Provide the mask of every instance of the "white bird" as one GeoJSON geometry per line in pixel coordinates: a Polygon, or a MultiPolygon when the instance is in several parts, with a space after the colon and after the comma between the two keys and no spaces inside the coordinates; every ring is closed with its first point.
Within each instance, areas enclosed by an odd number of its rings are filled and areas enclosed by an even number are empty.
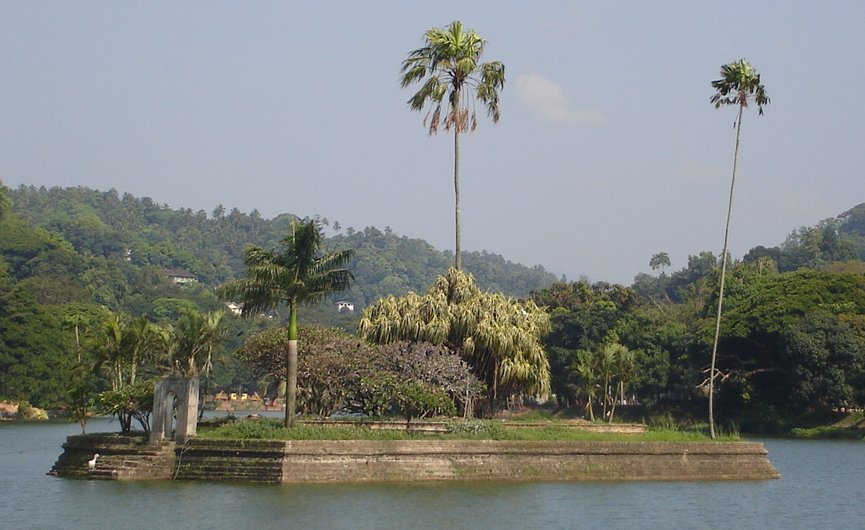
{"type": "Polygon", "coordinates": [[[96,467],[97,458],[100,456],[98,453],[95,453],[92,459],[87,462],[88,469],[89,471],[93,471],[96,467]]]}

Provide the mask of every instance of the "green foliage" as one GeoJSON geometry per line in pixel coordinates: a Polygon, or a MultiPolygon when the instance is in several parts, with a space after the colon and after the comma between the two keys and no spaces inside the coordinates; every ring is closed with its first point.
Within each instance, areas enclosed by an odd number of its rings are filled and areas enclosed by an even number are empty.
{"type": "MultiPolygon", "coordinates": [[[[406,384],[414,385],[419,389],[426,388],[438,395],[441,391],[447,398],[447,403],[441,403],[442,410],[437,412],[438,406],[429,406],[429,413],[446,415],[455,414],[457,410],[451,411],[453,404],[465,416],[471,415],[476,401],[484,395],[485,387],[472,372],[471,368],[458,354],[443,346],[436,346],[427,342],[401,341],[378,346],[379,365],[384,372],[396,374],[399,380],[406,384]]],[[[407,414],[406,408],[402,407],[403,413],[407,414]]]]}
{"type": "Polygon", "coordinates": [[[784,332],[784,337],[789,361],[792,367],[789,386],[793,391],[787,406],[794,410],[815,410],[821,412],[831,411],[833,407],[848,407],[855,402],[853,379],[861,374],[865,360],[865,334],[856,329],[833,313],[818,310],[810,313],[797,324],[784,332]]]}
{"type": "Polygon", "coordinates": [[[152,381],[143,381],[127,385],[120,389],[104,391],[97,395],[95,401],[96,409],[99,414],[115,416],[120,423],[122,433],[127,434],[131,432],[133,418],[139,424],[143,431],[149,432],[149,418],[152,410],[154,395],[154,385],[152,381]]]}
{"type": "MultiPolygon", "coordinates": [[[[509,427],[498,420],[449,421],[448,425],[450,432],[433,434],[416,432],[409,429],[399,430],[373,429],[364,422],[350,422],[336,426],[320,426],[301,423],[293,429],[285,429],[279,421],[263,419],[243,420],[228,423],[215,427],[206,427],[199,429],[199,436],[204,438],[223,439],[304,440],[356,440],[379,441],[408,440],[498,440],[521,441],[614,441],[635,443],[658,441],[705,441],[707,436],[699,430],[671,430],[653,429],[641,434],[596,433],[578,429],[568,425],[553,423],[542,426],[509,427]]],[[[738,439],[734,434],[721,437],[720,441],[734,441],[738,439]]]]}
{"type": "Polygon", "coordinates": [[[67,406],[67,410],[70,420],[78,422],[82,430],[82,434],[86,434],[86,427],[88,419],[93,410],[95,403],[95,381],[92,373],[84,364],[78,364],[74,367],[69,394],[69,402],[67,406]]]}
{"type": "Polygon", "coordinates": [[[347,409],[352,412],[363,414],[370,417],[377,418],[396,413],[397,402],[397,395],[401,382],[394,374],[382,373],[361,377],[357,391],[349,403],[347,409]]]}
{"type": "Polygon", "coordinates": [[[549,362],[540,342],[540,337],[550,329],[547,315],[531,301],[519,302],[500,295],[481,291],[471,276],[451,268],[447,275],[441,276],[423,297],[412,293],[400,298],[388,297],[367,308],[358,328],[359,335],[375,343],[382,344],[405,340],[443,345],[454,351],[459,351],[474,372],[487,386],[489,401],[495,406],[500,405],[500,400],[510,395],[532,394],[547,395],[550,387],[549,362]]]}
{"type": "Polygon", "coordinates": [[[652,430],[659,431],[666,431],[673,432],[681,430],[679,424],[675,418],[668,412],[666,413],[650,417],[647,423],[648,427],[652,430]]]}
{"type": "Polygon", "coordinates": [[[262,418],[253,420],[228,422],[211,429],[206,428],[199,431],[199,433],[202,437],[222,439],[249,439],[270,440],[289,439],[292,432],[296,429],[287,429],[282,422],[271,419],[262,418]]]}

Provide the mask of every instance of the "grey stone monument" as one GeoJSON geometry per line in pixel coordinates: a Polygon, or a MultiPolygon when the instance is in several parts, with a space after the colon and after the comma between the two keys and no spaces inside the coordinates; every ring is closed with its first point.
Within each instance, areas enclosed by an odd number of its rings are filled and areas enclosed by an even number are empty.
{"type": "Polygon", "coordinates": [[[150,437],[150,442],[159,442],[171,436],[173,418],[176,416],[175,433],[174,441],[181,444],[196,435],[198,409],[199,381],[197,377],[190,378],[175,376],[170,376],[157,381],[154,390],[154,399],[150,437]]]}

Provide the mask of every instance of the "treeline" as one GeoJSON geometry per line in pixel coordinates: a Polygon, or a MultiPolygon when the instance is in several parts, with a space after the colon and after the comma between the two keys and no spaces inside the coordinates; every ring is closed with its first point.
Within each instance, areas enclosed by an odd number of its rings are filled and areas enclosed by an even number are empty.
{"type": "MultiPolygon", "coordinates": [[[[865,406],[865,265],[862,261],[865,204],[833,219],[793,231],[780,246],[754,248],[728,270],[716,378],[717,406],[722,419],[737,420],[747,428],[771,428],[786,420],[825,417],[833,411],[865,406]]],[[[669,274],[663,269],[670,264],[663,252],[653,257],[650,264],[661,271],[655,275],[638,274],[632,287],[587,282],[559,283],[534,293],[533,300],[550,312],[552,331],[545,339],[551,367],[553,390],[561,405],[602,406],[607,415],[617,402],[636,403],[652,409],[704,414],[708,388],[710,359],[719,281],[718,257],[707,251],[689,257],[687,266],[669,274]]]]}
{"type": "MultiPolygon", "coordinates": [[[[25,399],[45,408],[65,407],[74,352],[89,341],[96,341],[106,319],[113,314],[131,319],[143,316],[156,325],[173,324],[191,311],[203,313],[226,309],[223,301],[214,296],[213,288],[226,280],[244,275],[243,253],[247,244],[274,249],[285,235],[293,215],[285,214],[266,220],[256,211],[246,213],[218,206],[211,212],[176,209],[114,190],[102,192],[86,188],[41,188],[22,186],[12,191],[0,185],[0,337],[0,398],[25,399]],[[190,272],[199,281],[180,286],[173,283],[166,274],[166,268],[190,272]],[[83,319],[77,327],[68,322],[83,319]]],[[[322,218],[318,220],[334,235],[325,242],[328,249],[355,248],[355,258],[349,266],[356,279],[350,292],[338,296],[354,304],[354,312],[337,312],[332,299],[316,307],[304,308],[304,322],[332,325],[354,332],[363,308],[384,295],[426,291],[434,278],[452,263],[452,254],[436,250],[426,242],[371,227],[359,231],[322,218]]],[[[474,273],[481,286],[513,296],[523,296],[556,280],[541,267],[527,268],[493,254],[473,252],[465,254],[466,269],[474,273]]],[[[256,382],[233,355],[252,331],[281,323],[286,312],[277,311],[265,318],[246,321],[227,313],[222,321],[229,329],[227,341],[214,355],[213,385],[226,389],[253,388],[256,382]]]]}
{"type": "MultiPolygon", "coordinates": [[[[152,266],[185,270],[193,274],[206,286],[212,287],[244,272],[243,253],[247,244],[274,249],[285,235],[292,216],[289,212],[270,219],[262,218],[257,209],[247,214],[233,207],[229,212],[220,204],[209,214],[203,210],[176,209],[125,193],[121,196],[116,190],[102,192],[85,188],[40,188],[22,186],[10,192],[13,212],[27,227],[41,229],[67,242],[81,257],[126,260],[138,267],[152,266]]],[[[387,294],[399,295],[409,291],[424,292],[433,279],[453,262],[453,253],[439,251],[424,241],[397,235],[388,226],[382,231],[372,226],[358,230],[321,218],[320,223],[333,234],[326,244],[331,248],[354,248],[356,257],[350,267],[356,278],[351,301],[361,308],[387,294]]],[[[525,296],[531,291],[553,282],[557,278],[539,266],[528,268],[484,251],[466,253],[465,269],[473,274],[483,288],[514,296],[525,296]]]]}
{"type": "MultiPolygon", "coordinates": [[[[115,317],[127,327],[141,317],[163,329],[182,329],[184,321],[226,309],[211,288],[244,272],[243,249],[246,244],[276,248],[292,217],[288,214],[267,221],[255,212],[174,210],[145,199],[82,188],[45,190],[25,187],[14,190],[0,190],[0,398],[25,399],[43,407],[71,407],[80,365],[96,365],[105,353],[105,324],[115,317]],[[164,268],[184,269],[196,275],[200,282],[179,286],[168,280],[164,268]]],[[[795,230],[777,247],[756,247],[732,264],[728,273],[716,379],[718,417],[757,425],[865,405],[865,241],[865,204],[835,218],[795,230]]],[[[663,252],[650,259],[656,274],[639,274],[631,287],[600,282],[557,282],[540,267],[529,269],[483,253],[468,253],[463,262],[481,289],[532,300],[548,314],[550,331],[543,338],[552,394],[560,406],[577,406],[589,415],[611,418],[622,404],[638,405],[647,410],[704,413],[707,395],[708,371],[718,288],[718,256],[701,251],[679,271],[666,271],[670,261],[663,252]]],[[[355,284],[343,297],[357,304],[354,313],[337,313],[331,304],[303,309],[303,322],[335,324],[354,333],[362,309],[389,295],[428,292],[453,259],[422,241],[394,234],[390,228],[357,230],[321,219],[333,234],[325,243],[329,250],[353,248],[355,284]]],[[[235,356],[253,332],[276,326],[284,316],[277,312],[246,321],[227,313],[222,320],[225,340],[208,353],[207,383],[213,388],[260,389],[262,371],[235,356]]],[[[495,369],[504,352],[519,360],[524,353],[502,347],[488,348],[491,371],[482,378],[489,389],[505,388],[495,369]]],[[[489,344],[510,345],[506,327],[481,324],[487,312],[476,314],[478,337],[490,336],[489,344]]],[[[438,401],[428,380],[418,380],[413,390],[430,403],[438,401]]],[[[444,343],[457,355],[467,348],[449,333],[444,343]]],[[[353,379],[354,403],[365,387],[353,379]]],[[[95,390],[107,390],[108,378],[95,381],[95,390]]],[[[334,383],[320,374],[322,390],[334,383]]],[[[533,364],[543,371],[547,363],[533,364]]]]}

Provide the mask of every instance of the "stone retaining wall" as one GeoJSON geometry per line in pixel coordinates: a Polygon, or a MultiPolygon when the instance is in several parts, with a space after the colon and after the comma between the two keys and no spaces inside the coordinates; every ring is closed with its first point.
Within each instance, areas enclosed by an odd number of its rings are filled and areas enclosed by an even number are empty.
{"type": "Polygon", "coordinates": [[[57,475],[89,478],[210,480],[271,483],[392,482],[467,480],[552,481],[595,480],[760,480],[779,478],[761,442],[564,442],[436,440],[378,441],[253,441],[194,439],[158,457],[158,449],[133,448],[150,459],[148,464],[132,465],[134,459],[118,456],[123,449],[117,446],[87,444],[87,437],[70,437],[53,471],[57,475]],[[86,459],[100,451],[112,450],[112,456],[99,462],[100,477],[87,472],[86,459]]]}
{"type": "Polygon", "coordinates": [[[779,477],[770,463],[765,448],[759,443],[702,442],[698,443],[674,442],[538,442],[516,441],[431,441],[414,440],[377,442],[339,441],[300,441],[286,442],[282,483],[311,482],[453,480],[758,480],[779,477]]]}
{"type": "Polygon", "coordinates": [[[49,474],[66,477],[118,480],[168,479],[173,478],[175,467],[175,451],[173,442],[167,441],[152,443],[143,435],[127,435],[103,433],[69,436],[63,446],[64,451],[59,457],[49,474]],[[95,469],[89,469],[87,462],[93,458],[98,453],[95,469]]]}

